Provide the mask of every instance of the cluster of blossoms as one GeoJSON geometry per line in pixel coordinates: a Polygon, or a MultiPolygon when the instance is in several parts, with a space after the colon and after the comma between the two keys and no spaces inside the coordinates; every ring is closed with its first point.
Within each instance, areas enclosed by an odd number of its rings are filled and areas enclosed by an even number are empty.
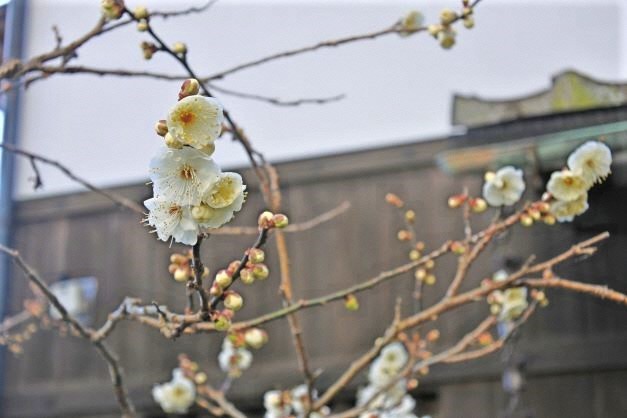
{"type": "Polygon", "coordinates": [[[417,418],[413,412],[415,408],[415,400],[407,392],[407,381],[397,377],[407,363],[409,359],[408,353],[404,345],[400,342],[395,342],[384,347],[378,358],[374,360],[370,367],[368,375],[368,385],[360,389],[357,394],[357,406],[368,404],[368,411],[361,414],[359,418],[417,418]],[[396,383],[391,383],[397,379],[396,383]]]}
{"type": "Polygon", "coordinates": [[[146,222],[155,228],[158,238],[164,241],[172,240],[187,245],[195,245],[201,228],[217,228],[230,221],[236,212],[240,210],[245,199],[245,186],[239,173],[222,172],[220,168],[211,158],[215,148],[214,143],[221,133],[224,116],[222,108],[218,101],[213,98],[199,95],[199,82],[193,79],[185,81],[182,85],[178,103],[172,107],[166,119],[158,122],[156,126],[157,133],[165,139],[165,145],[150,162],[150,176],[153,186],[154,196],[143,203],[149,211],[146,222]]]}
{"type": "MultiPolygon", "coordinates": [[[[296,387],[291,390],[284,391],[278,390],[273,390],[269,391],[264,394],[264,406],[266,411],[264,415],[265,418],[289,418],[294,417],[299,418],[303,418],[307,415],[307,411],[310,407],[309,403],[309,399],[307,386],[303,384],[296,387]]],[[[308,416],[314,418],[320,418],[330,414],[329,408],[324,407],[317,411],[309,412],[308,416]]],[[[317,393],[314,391],[313,396],[315,400],[317,393]]]]}
{"type": "Polygon", "coordinates": [[[550,204],[550,211],[559,222],[572,221],[574,217],[584,213],[588,208],[588,191],[594,185],[603,181],[610,173],[610,167],[612,160],[611,151],[605,144],[595,141],[589,141],[578,148],[568,157],[567,167],[552,174],[547,185],[547,192],[551,195],[546,197],[550,204]]]}
{"type": "MultiPolygon", "coordinates": [[[[452,26],[454,22],[461,19],[465,28],[470,29],[474,27],[474,23],[473,11],[467,0],[463,0],[463,10],[459,14],[452,9],[446,8],[441,11],[439,18],[440,22],[436,24],[427,25],[426,29],[439,43],[442,48],[449,49],[453,47],[456,41],[456,37],[457,33],[452,26]]],[[[400,29],[399,35],[403,36],[408,36],[422,29],[423,29],[424,19],[423,14],[418,11],[413,10],[408,13],[399,22],[400,29]]]]}
{"type": "MultiPolygon", "coordinates": [[[[548,299],[543,291],[535,289],[532,290],[530,296],[527,287],[514,287],[503,290],[498,290],[491,293],[487,298],[492,314],[497,315],[499,320],[503,323],[511,323],[521,316],[529,306],[529,296],[540,304],[540,306],[548,306],[548,299]]],[[[509,275],[506,270],[499,270],[492,275],[492,280],[496,282],[502,282],[508,279],[509,275]]]]}
{"type": "MultiPolygon", "coordinates": [[[[571,221],[577,216],[585,212],[588,208],[588,191],[594,185],[603,181],[610,173],[610,166],[612,161],[611,150],[604,144],[597,141],[588,141],[568,156],[567,167],[552,174],[547,185],[547,191],[541,201],[529,207],[521,217],[521,223],[526,226],[532,225],[534,221],[542,220],[548,224],[571,221]]],[[[488,204],[496,207],[513,205],[519,201],[525,190],[525,184],[522,171],[512,166],[506,166],[494,173],[490,172],[486,173],[483,189],[483,195],[488,204]]]]}
{"type": "Polygon", "coordinates": [[[172,371],[172,380],[162,384],[154,386],[152,391],[152,395],[155,401],[160,405],[164,412],[169,413],[183,414],[187,412],[189,408],[193,405],[196,397],[196,387],[194,382],[186,377],[181,369],[177,368],[172,371]]]}

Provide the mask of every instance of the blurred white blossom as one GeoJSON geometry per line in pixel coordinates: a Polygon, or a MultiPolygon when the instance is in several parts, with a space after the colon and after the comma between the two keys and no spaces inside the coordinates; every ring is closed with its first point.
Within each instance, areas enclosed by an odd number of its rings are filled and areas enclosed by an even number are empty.
{"type": "Polygon", "coordinates": [[[173,413],[182,414],[187,413],[188,409],[193,405],[196,395],[195,386],[193,382],[185,377],[180,369],[174,369],[172,380],[163,384],[154,386],[152,393],[154,399],[166,413],[173,413]]]}
{"type": "Polygon", "coordinates": [[[523,179],[523,171],[512,166],[507,166],[500,169],[495,173],[487,173],[485,182],[483,188],[483,196],[488,203],[492,206],[512,205],[519,201],[525,189],[525,183],[523,179]]]}
{"type": "Polygon", "coordinates": [[[608,146],[598,141],[588,141],[573,152],[569,157],[567,163],[570,170],[582,176],[590,186],[605,179],[610,173],[610,167],[612,160],[611,152],[608,146]]]}
{"type": "Polygon", "coordinates": [[[223,343],[221,352],[219,354],[218,359],[221,370],[233,377],[239,377],[243,371],[249,368],[252,362],[252,353],[244,347],[236,348],[227,337],[223,343]]]}

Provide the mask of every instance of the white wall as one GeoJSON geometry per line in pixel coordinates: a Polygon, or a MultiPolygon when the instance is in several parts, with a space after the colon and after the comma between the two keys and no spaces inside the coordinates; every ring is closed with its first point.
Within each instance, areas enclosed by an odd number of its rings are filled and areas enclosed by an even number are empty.
{"type": "MultiPolygon", "coordinates": [[[[453,92],[476,93],[486,97],[503,98],[526,94],[547,87],[551,75],[572,67],[598,78],[612,80],[627,78],[627,56],[621,48],[627,38],[627,7],[622,0],[484,0],[476,11],[476,28],[469,32],[460,27],[458,45],[451,51],[442,51],[432,39],[424,35],[403,39],[393,36],[286,59],[238,73],[222,82],[225,87],[285,98],[347,94],[347,98],[339,103],[282,108],[225,96],[221,100],[262,151],[273,161],[388,144],[449,133],[450,102],[453,92]]],[[[151,127],[175,101],[178,82],[81,76],[57,76],[32,86],[23,97],[20,145],[64,162],[82,176],[101,186],[133,182],[146,178],[148,160],[160,144],[151,127]]],[[[412,7],[418,7],[433,20],[444,5],[458,6],[459,0],[375,0],[363,1],[301,0],[222,0],[205,14],[154,22],[154,26],[168,41],[184,40],[189,44],[191,65],[204,75],[271,53],[327,39],[379,29],[391,24],[412,7]]],[[[98,1],[31,0],[28,14],[26,54],[31,55],[49,49],[54,44],[50,26],[58,24],[66,41],[86,32],[98,18],[98,1]]],[[[102,36],[80,50],[79,63],[110,68],[124,67],[179,73],[176,63],[164,55],[145,63],[137,44],[147,37],[129,28],[102,36]]],[[[44,169],[45,190],[35,195],[76,190],[76,186],[52,170],[44,169]]],[[[219,144],[216,157],[223,166],[246,162],[240,147],[226,141],[219,144]]],[[[16,197],[23,198],[34,196],[27,178],[32,174],[25,161],[18,167],[16,197]]],[[[176,8],[204,2],[197,0],[145,1],[152,8],[176,8]]]]}

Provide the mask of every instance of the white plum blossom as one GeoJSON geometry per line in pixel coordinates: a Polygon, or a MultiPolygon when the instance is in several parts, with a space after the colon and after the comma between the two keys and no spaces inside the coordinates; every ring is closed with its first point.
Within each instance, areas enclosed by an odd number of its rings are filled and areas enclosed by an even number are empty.
{"type": "Polygon", "coordinates": [[[588,197],[587,193],[584,193],[576,199],[572,201],[566,201],[556,200],[550,203],[550,213],[560,222],[569,222],[573,220],[575,216],[583,214],[589,207],[587,199],[588,197]]]}
{"type": "Polygon", "coordinates": [[[598,141],[588,141],[573,152],[567,160],[568,168],[572,171],[582,176],[589,186],[601,181],[607,177],[610,173],[610,166],[612,162],[611,152],[608,146],[598,141]]]}
{"type": "Polygon", "coordinates": [[[219,178],[215,181],[205,195],[200,210],[195,209],[194,216],[198,221],[201,227],[208,228],[217,228],[230,221],[233,217],[235,212],[237,212],[241,209],[246,197],[245,191],[246,187],[243,183],[240,175],[236,173],[227,173],[221,173],[219,178]]]}
{"type": "Polygon", "coordinates": [[[283,394],[280,390],[273,390],[265,393],[264,396],[264,406],[266,410],[264,417],[267,418],[280,418],[289,416],[291,408],[289,404],[285,402],[283,394]]]}
{"type": "Polygon", "coordinates": [[[154,195],[181,205],[198,205],[209,188],[219,179],[220,169],[216,163],[200,151],[188,147],[178,150],[163,147],[150,162],[150,178],[153,184],[154,195]]]}
{"type": "Polygon", "coordinates": [[[172,239],[180,243],[188,245],[193,245],[197,243],[198,225],[191,215],[190,208],[165,199],[160,197],[153,197],[145,201],[144,206],[150,211],[145,220],[150,226],[154,227],[159,239],[165,241],[172,239]]]}
{"type": "Polygon", "coordinates": [[[582,176],[570,170],[565,170],[553,172],[547,184],[547,190],[555,199],[563,201],[571,201],[575,200],[588,191],[588,185],[582,176]]]}
{"type": "Polygon", "coordinates": [[[527,294],[527,289],[524,287],[516,287],[514,288],[509,288],[502,292],[502,303],[499,315],[499,319],[503,321],[512,321],[518,318],[528,307],[527,294]]]}
{"type": "Polygon", "coordinates": [[[408,358],[407,352],[403,344],[399,342],[395,342],[383,348],[379,356],[371,365],[369,372],[369,380],[373,385],[381,387],[386,385],[393,379],[398,376],[398,374],[406,363],[408,358]]]}
{"type": "Polygon", "coordinates": [[[167,117],[166,123],[169,132],[175,140],[198,149],[202,149],[211,144],[218,138],[222,130],[222,126],[224,119],[223,110],[221,104],[214,98],[197,95],[193,95],[184,98],[177,103],[170,111],[167,117]]]}
{"type": "Polygon", "coordinates": [[[221,369],[232,377],[239,377],[243,371],[249,368],[252,362],[252,353],[244,347],[236,348],[227,337],[223,343],[221,352],[218,357],[219,364],[221,369]]]}
{"type": "Polygon", "coordinates": [[[401,32],[401,36],[405,36],[410,33],[406,33],[415,31],[419,29],[423,26],[424,20],[424,16],[420,11],[413,10],[408,13],[402,18],[401,23],[402,30],[408,32],[401,32]]]}
{"type": "Polygon", "coordinates": [[[507,206],[512,205],[520,199],[525,189],[525,183],[523,179],[523,171],[512,166],[507,166],[500,169],[495,173],[488,173],[483,188],[483,196],[490,206],[507,206]]]}
{"type": "Polygon", "coordinates": [[[154,399],[166,413],[171,413],[182,414],[187,413],[189,409],[193,404],[195,400],[196,394],[195,386],[193,382],[185,377],[180,369],[173,369],[173,377],[171,381],[155,386],[152,391],[152,395],[154,399]]]}

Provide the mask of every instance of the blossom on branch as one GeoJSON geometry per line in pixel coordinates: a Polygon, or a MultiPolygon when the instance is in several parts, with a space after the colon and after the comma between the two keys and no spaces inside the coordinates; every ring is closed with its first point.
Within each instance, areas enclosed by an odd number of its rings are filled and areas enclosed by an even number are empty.
{"type": "Polygon", "coordinates": [[[212,144],[219,136],[222,130],[222,124],[224,120],[223,110],[221,105],[215,98],[196,95],[182,98],[170,111],[167,117],[167,122],[168,132],[178,141],[182,143],[193,147],[197,149],[202,149],[208,145],[212,144]]]}
{"type": "Polygon", "coordinates": [[[155,386],[152,391],[153,398],[161,407],[167,413],[173,413],[182,414],[187,413],[188,409],[193,405],[196,395],[195,385],[192,381],[185,377],[181,369],[173,369],[173,377],[171,381],[155,386]]]}
{"type": "Polygon", "coordinates": [[[588,188],[586,182],[583,177],[567,169],[559,171],[553,172],[547,185],[547,191],[556,199],[564,201],[572,201],[578,199],[581,195],[586,193],[588,188]]]}
{"type": "Polygon", "coordinates": [[[190,208],[176,203],[160,197],[154,197],[145,201],[144,204],[149,211],[145,222],[156,229],[154,230],[160,240],[165,241],[172,239],[180,243],[188,245],[194,245],[197,241],[198,229],[198,225],[191,216],[190,208]]]}
{"type": "Polygon", "coordinates": [[[483,196],[490,205],[495,207],[512,205],[519,201],[525,189],[525,183],[523,179],[523,171],[512,166],[507,166],[500,169],[495,173],[487,172],[483,189],[483,196]]]}
{"type": "Polygon", "coordinates": [[[243,371],[249,368],[252,363],[252,353],[244,347],[235,347],[227,337],[223,343],[221,352],[218,357],[220,368],[231,377],[240,377],[243,371]]]}
{"type": "Polygon", "coordinates": [[[610,173],[610,167],[612,160],[611,152],[608,146],[598,141],[588,141],[573,152],[568,158],[567,163],[570,170],[582,176],[587,181],[590,186],[605,179],[610,173]]]}

